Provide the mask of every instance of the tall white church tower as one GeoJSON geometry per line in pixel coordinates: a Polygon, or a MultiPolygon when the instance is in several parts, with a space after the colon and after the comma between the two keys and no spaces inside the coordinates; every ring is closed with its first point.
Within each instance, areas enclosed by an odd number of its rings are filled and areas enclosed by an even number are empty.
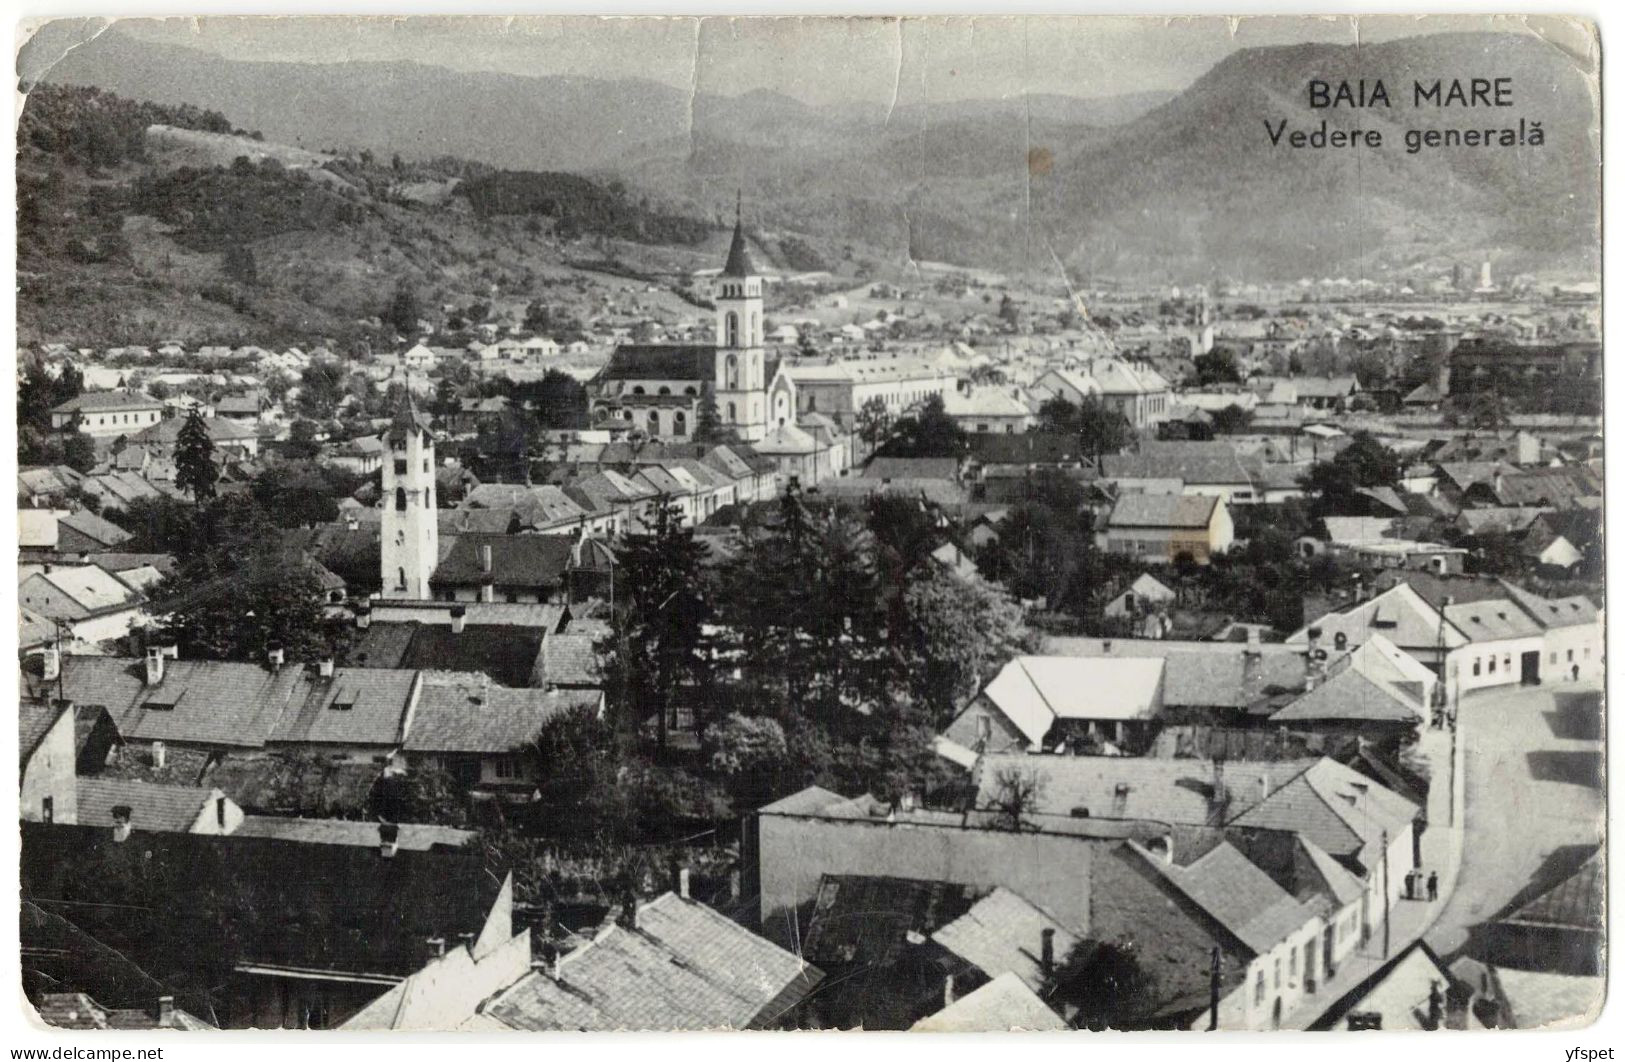
{"type": "Polygon", "coordinates": [[[726,263],[717,283],[717,350],[713,383],[720,422],[747,442],[761,440],[767,433],[766,381],[764,376],[762,279],[751,260],[742,224],[742,209],[736,208],[736,225],[726,263]]]}
{"type": "Polygon", "coordinates": [[[384,437],[388,452],[382,472],[381,570],[383,593],[385,599],[426,600],[431,598],[430,579],[439,561],[434,447],[428,420],[416,410],[409,390],[384,437]]]}

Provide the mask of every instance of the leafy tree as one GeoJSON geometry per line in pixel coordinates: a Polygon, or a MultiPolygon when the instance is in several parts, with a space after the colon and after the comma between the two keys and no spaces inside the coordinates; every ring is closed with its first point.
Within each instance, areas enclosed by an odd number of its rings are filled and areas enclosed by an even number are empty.
{"type": "Polygon", "coordinates": [[[1305,489],[1315,496],[1315,508],[1318,515],[1332,512],[1349,503],[1358,488],[1398,487],[1403,467],[1400,457],[1368,432],[1357,432],[1350,443],[1329,460],[1315,464],[1300,480],[1305,489]]]}
{"type": "Polygon", "coordinates": [[[1078,1008],[1075,1024],[1091,1031],[1134,1028],[1155,1010],[1159,1001],[1149,997],[1156,985],[1155,978],[1144,968],[1137,946],[1132,940],[1080,941],[1056,968],[1045,987],[1045,998],[1078,1008]]]}
{"type": "Polygon", "coordinates": [[[695,442],[709,445],[722,444],[737,441],[737,435],[733,430],[722,423],[719,409],[713,391],[708,386],[700,399],[697,412],[695,430],[693,436],[695,442]]]}
{"type": "Polygon", "coordinates": [[[194,503],[203,503],[215,498],[219,473],[214,460],[214,446],[206,424],[199,410],[193,407],[178,435],[175,449],[176,487],[192,496],[194,503]]]}
{"type": "Polygon", "coordinates": [[[346,373],[343,365],[335,359],[321,359],[313,362],[302,374],[298,399],[299,411],[311,419],[322,421],[332,418],[343,395],[346,373]]]}
{"type": "Polygon", "coordinates": [[[1097,460],[1106,455],[1118,453],[1127,447],[1132,437],[1132,428],[1122,414],[1109,408],[1097,397],[1089,396],[1079,405],[1060,398],[1053,398],[1045,402],[1039,412],[1039,428],[1043,431],[1076,436],[1082,452],[1097,460]]]}
{"type": "Polygon", "coordinates": [[[74,430],[65,434],[62,441],[63,462],[77,472],[88,473],[96,464],[96,453],[94,444],[91,438],[81,431],[74,430]]]}
{"type": "Polygon", "coordinates": [[[1233,352],[1228,349],[1220,348],[1194,358],[1193,362],[1197,372],[1197,384],[1203,388],[1222,384],[1239,384],[1242,380],[1241,372],[1233,352]]]}
{"type": "Polygon", "coordinates": [[[299,555],[290,555],[280,547],[277,533],[261,516],[242,527],[224,530],[225,521],[216,521],[212,548],[154,587],[154,613],[162,617],[157,625],[161,637],[174,640],[189,658],[263,662],[269,646],[281,645],[289,661],[313,662],[337,654],[345,644],[348,629],[326,617],[326,591],[316,570],[299,555]],[[259,528],[256,535],[244,531],[246,525],[259,528]]]}
{"type": "Polygon", "coordinates": [[[289,440],[283,449],[284,455],[293,460],[309,460],[314,458],[320,453],[321,447],[316,438],[318,427],[316,423],[306,418],[301,418],[294,421],[289,427],[289,440]]]}
{"type": "Polygon", "coordinates": [[[903,595],[909,635],[907,671],[916,701],[929,712],[933,725],[940,730],[995,671],[1015,655],[1034,646],[1026,630],[1020,608],[1002,588],[959,578],[934,563],[913,580],[903,595]]]}
{"type": "Polygon", "coordinates": [[[944,400],[939,394],[930,395],[917,411],[900,418],[895,422],[890,440],[886,444],[882,452],[890,456],[907,457],[962,457],[968,445],[963,431],[955,420],[946,413],[944,400]]]}
{"type": "Polygon", "coordinates": [[[548,332],[553,323],[552,316],[548,307],[539,300],[534,300],[527,306],[522,326],[525,331],[534,334],[543,334],[548,332]]]}
{"type": "Polygon", "coordinates": [[[383,321],[401,335],[411,336],[417,333],[419,321],[422,315],[417,292],[403,282],[397,287],[380,316],[383,321]]]}
{"type": "Polygon", "coordinates": [[[397,823],[423,823],[462,828],[470,824],[470,811],[467,796],[450,773],[442,768],[427,764],[413,767],[403,774],[381,776],[375,783],[369,797],[370,812],[383,821],[397,823]]]}
{"type": "Polygon", "coordinates": [[[656,719],[659,749],[665,751],[675,695],[681,686],[691,690],[707,678],[707,655],[702,627],[712,612],[701,578],[705,547],[694,541],[692,530],[681,526],[681,514],[674,504],[661,504],[651,531],[626,536],[619,558],[618,582],[624,587],[608,664],[628,723],[656,719]]]}
{"type": "Polygon", "coordinates": [[[1213,433],[1222,435],[1237,434],[1244,433],[1250,425],[1254,414],[1238,405],[1232,404],[1211,413],[1213,433]]]}
{"type": "Polygon", "coordinates": [[[866,400],[859,410],[856,419],[857,434],[865,444],[868,452],[874,452],[888,438],[892,424],[892,418],[883,398],[877,395],[866,400]]]}
{"type": "Polygon", "coordinates": [[[594,709],[582,704],[547,718],[530,747],[539,777],[537,809],[549,832],[567,835],[603,837],[621,832],[626,820],[624,801],[615,784],[625,761],[614,730],[594,709]]]}
{"type": "Polygon", "coordinates": [[[757,805],[772,798],[775,781],[787,763],[788,747],[784,731],[780,724],[771,718],[732,713],[708,726],[702,736],[701,752],[709,772],[725,781],[738,802],[748,805],[757,805]]]}
{"type": "Polygon", "coordinates": [[[461,397],[457,384],[448,377],[443,377],[437,382],[433,406],[433,411],[441,417],[450,417],[458,413],[461,409],[461,397]]]}

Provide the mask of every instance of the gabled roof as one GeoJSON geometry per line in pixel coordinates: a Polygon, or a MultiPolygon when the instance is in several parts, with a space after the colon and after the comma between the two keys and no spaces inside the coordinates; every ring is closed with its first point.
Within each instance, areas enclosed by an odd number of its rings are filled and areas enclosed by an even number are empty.
{"type": "Polygon", "coordinates": [[[822,978],[822,972],[700,903],[670,893],[638,908],[636,930],[614,925],[560,960],[558,980],[539,972],[530,974],[485,1004],[484,1017],[504,1027],[525,1031],[566,1030],[594,1031],[643,1030],[661,1031],[741,1029],[768,1025],[797,1004],[822,978]]]}
{"type": "Polygon", "coordinates": [[[915,1023],[910,1030],[916,1032],[1004,1032],[1016,1030],[1038,1032],[1071,1030],[1070,1026],[1035,994],[1034,990],[1013,973],[1004,973],[935,1013],[915,1023]]]}
{"type": "Polygon", "coordinates": [[[565,535],[467,533],[456,536],[431,577],[431,584],[438,586],[475,585],[488,580],[497,586],[520,587],[550,590],[561,586],[572,562],[577,540],[565,535]],[[491,548],[491,571],[487,573],[482,569],[481,546],[491,548]]]}
{"type": "Polygon", "coordinates": [[[1046,975],[1042,965],[1042,943],[1044,930],[1053,931],[1053,958],[1062,962],[1081,939],[1046,912],[1016,893],[1001,886],[975,902],[964,914],[936,930],[931,939],[948,951],[994,979],[1011,973],[1033,991],[1043,990],[1046,975]]]}
{"type": "Polygon", "coordinates": [[[1390,842],[1416,819],[1417,805],[1329,758],[1323,758],[1288,781],[1230,823],[1236,826],[1275,829],[1301,834],[1335,858],[1358,858],[1368,872],[1380,856],[1381,840],[1385,833],[1390,842]]]}
{"type": "Polygon", "coordinates": [[[1603,851],[1599,848],[1589,856],[1573,874],[1554,887],[1505,916],[1499,921],[1526,926],[1555,927],[1601,932],[1604,928],[1604,913],[1605,899],[1603,851]]]}
{"type": "Polygon", "coordinates": [[[1205,529],[1209,526],[1222,499],[1214,496],[1192,496],[1169,494],[1133,494],[1120,496],[1108,520],[1108,527],[1127,528],[1205,529]]]}
{"type": "Polygon", "coordinates": [[[77,780],[77,824],[84,826],[111,827],[114,823],[112,808],[123,805],[132,808],[132,825],[136,830],[185,833],[190,831],[213,800],[221,798],[219,789],[165,785],[139,781],[94,777],[82,777],[77,780]]]}
{"type": "Polygon", "coordinates": [[[486,677],[442,673],[426,676],[404,745],[407,752],[504,754],[520,750],[533,739],[549,719],[574,707],[598,708],[603,694],[592,690],[569,690],[511,689],[491,684],[486,677]]]}
{"type": "Polygon", "coordinates": [[[1047,652],[1065,656],[1119,658],[1159,658],[1164,660],[1162,702],[1168,706],[1247,708],[1274,690],[1302,688],[1307,668],[1303,646],[1268,643],[1252,646],[1234,642],[1079,638],[1047,638],[1045,645],[1047,652]]]}
{"type": "Polygon", "coordinates": [[[19,717],[19,764],[25,769],[32,754],[66,712],[70,711],[72,707],[46,701],[25,699],[20,702],[19,717]]]}
{"type": "Polygon", "coordinates": [[[53,407],[52,413],[66,413],[70,412],[95,413],[154,410],[164,408],[162,402],[142,392],[123,390],[87,392],[53,407]]]}
{"type": "Polygon", "coordinates": [[[359,668],[432,669],[482,674],[507,687],[529,686],[548,628],[539,626],[513,626],[500,623],[468,623],[461,632],[455,632],[448,623],[381,621],[375,617],[365,631],[357,631],[347,658],[359,668]]]}
{"type": "Polygon", "coordinates": [[[1391,722],[1408,724],[1420,722],[1423,717],[1420,706],[1402,698],[1354,668],[1346,668],[1270,716],[1270,722],[1276,724],[1295,722],[1391,722]]]}
{"type": "Polygon", "coordinates": [[[1155,658],[1019,657],[1007,663],[981,693],[1034,744],[1040,743],[1057,719],[1147,719],[1154,715],[1160,704],[1163,661],[1155,658]]]}
{"type": "Polygon", "coordinates": [[[625,380],[665,380],[703,382],[712,379],[717,347],[704,345],[651,344],[623,344],[615,349],[609,362],[594,379],[600,381],[625,380]]]}
{"type": "Polygon", "coordinates": [[[1258,955],[1268,954],[1278,944],[1304,927],[1314,916],[1314,912],[1289,894],[1237,849],[1225,841],[1186,866],[1164,865],[1162,871],[1217,921],[1258,955]]]}
{"type": "Polygon", "coordinates": [[[316,744],[396,746],[401,742],[418,673],[410,670],[355,668],[336,668],[332,677],[307,676],[301,696],[295,696],[269,736],[271,741],[316,744]]]}

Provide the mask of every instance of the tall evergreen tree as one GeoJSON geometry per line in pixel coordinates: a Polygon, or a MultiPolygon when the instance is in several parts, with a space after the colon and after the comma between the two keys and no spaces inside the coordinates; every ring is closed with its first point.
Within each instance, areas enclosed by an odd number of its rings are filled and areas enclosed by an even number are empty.
{"type": "Polygon", "coordinates": [[[193,497],[194,502],[203,503],[215,498],[218,472],[213,459],[214,446],[206,424],[199,411],[195,408],[188,413],[186,421],[178,435],[175,450],[176,486],[193,497]]]}
{"type": "Polygon", "coordinates": [[[703,546],[694,540],[692,530],[682,527],[680,514],[675,505],[661,504],[652,530],[627,536],[620,554],[616,582],[621,591],[614,632],[608,644],[609,667],[624,725],[637,726],[654,717],[661,751],[666,747],[670,722],[680,694],[694,707],[699,699],[691,695],[708,677],[704,625],[712,613],[703,585],[703,546]]]}

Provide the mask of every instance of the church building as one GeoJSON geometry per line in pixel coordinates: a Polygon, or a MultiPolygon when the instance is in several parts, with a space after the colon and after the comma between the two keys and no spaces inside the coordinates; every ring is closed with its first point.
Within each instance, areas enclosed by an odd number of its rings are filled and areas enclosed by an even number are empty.
{"type": "Polygon", "coordinates": [[[746,442],[759,441],[775,428],[795,421],[794,383],[780,371],[780,359],[768,359],[764,351],[763,282],[751,259],[741,219],[737,219],[725,267],[717,281],[715,345],[675,344],[620,345],[606,367],[587,385],[594,426],[618,426],[645,431],[652,439],[685,440],[694,437],[704,403],[714,402],[719,426],[746,442]]]}
{"type": "Polygon", "coordinates": [[[408,391],[383,439],[387,455],[383,468],[378,567],[381,595],[386,600],[569,605],[573,601],[593,596],[608,596],[616,560],[609,546],[596,538],[572,535],[465,533],[441,535],[436,493],[436,458],[429,418],[417,411],[408,391]]]}

